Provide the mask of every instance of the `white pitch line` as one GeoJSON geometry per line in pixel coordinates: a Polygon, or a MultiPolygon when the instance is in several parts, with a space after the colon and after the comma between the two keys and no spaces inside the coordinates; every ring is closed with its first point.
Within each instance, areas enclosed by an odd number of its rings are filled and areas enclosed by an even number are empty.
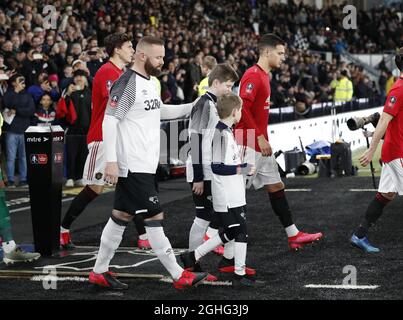
{"type": "Polygon", "coordinates": [[[353,290],[373,290],[379,288],[379,286],[377,285],[331,285],[313,284],[308,284],[310,285],[305,285],[306,288],[321,289],[334,289],[353,290]]]}
{"type": "MultiPolygon", "coordinates": [[[[205,280],[200,283],[204,285],[219,286],[232,286],[232,282],[230,281],[213,281],[215,282],[209,281],[205,281],[205,280]]],[[[158,280],[161,282],[170,283],[174,283],[173,282],[172,278],[168,277],[164,277],[158,280]]]]}
{"type": "MultiPolygon", "coordinates": [[[[29,206],[25,206],[27,207],[17,208],[19,209],[15,209],[8,211],[11,213],[23,211],[24,211],[32,208],[29,206]]],[[[62,199],[62,202],[65,202],[70,201],[74,199],[74,197],[72,197],[68,198],[62,199]]]]}
{"type": "Polygon", "coordinates": [[[311,189],[285,189],[286,192],[310,192],[313,190],[311,189]]]}
{"type": "Polygon", "coordinates": [[[82,282],[88,282],[88,278],[82,277],[62,277],[46,275],[41,275],[37,276],[34,276],[29,279],[32,281],[41,282],[46,281],[59,282],[63,281],[82,282]]]}
{"type": "Polygon", "coordinates": [[[374,189],[351,189],[348,191],[355,192],[375,192],[378,190],[374,189]]]}
{"type": "MultiPolygon", "coordinates": [[[[31,281],[40,282],[46,281],[59,282],[63,282],[67,281],[74,282],[88,282],[88,278],[84,277],[77,277],[79,276],[73,277],[64,277],[45,275],[37,275],[39,276],[34,276],[30,278],[31,281]]],[[[214,282],[204,281],[201,283],[205,285],[218,286],[230,286],[233,284],[229,281],[216,281],[214,282]]],[[[173,281],[172,279],[168,277],[163,277],[165,278],[159,279],[159,281],[167,283],[172,283],[173,281]]]]}

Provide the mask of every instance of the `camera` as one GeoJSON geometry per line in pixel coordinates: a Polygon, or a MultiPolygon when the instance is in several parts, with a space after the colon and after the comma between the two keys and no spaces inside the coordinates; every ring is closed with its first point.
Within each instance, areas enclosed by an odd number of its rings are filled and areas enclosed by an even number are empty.
{"type": "Polygon", "coordinates": [[[33,57],[33,60],[42,60],[43,59],[43,55],[39,53],[34,53],[32,57],[33,57]]]}
{"type": "Polygon", "coordinates": [[[380,118],[380,114],[377,112],[367,117],[354,117],[347,120],[347,125],[350,130],[355,131],[353,130],[363,129],[365,125],[369,124],[370,123],[376,128],[380,118]]]}

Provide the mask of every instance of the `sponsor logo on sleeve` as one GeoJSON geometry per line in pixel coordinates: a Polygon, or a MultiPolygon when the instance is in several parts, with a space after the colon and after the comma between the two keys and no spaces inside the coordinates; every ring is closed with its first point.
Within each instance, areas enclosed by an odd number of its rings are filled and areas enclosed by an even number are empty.
{"type": "Polygon", "coordinates": [[[246,88],[245,92],[248,94],[252,93],[254,86],[252,83],[248,83],[246,86],[246,88]]]}
{"type": "Polygon", "coordinates": [[[113,81],[111,80],[107,80],[106,83],[106,87],[108,91],[110,90],[113,84],[113,81]]]}
{"type": "Polygon", "coordinates": [[[393,96],[391,96],[389,100],[389,102],[387,106],[392,109],[397,101],[397,98],[393,96]]]}

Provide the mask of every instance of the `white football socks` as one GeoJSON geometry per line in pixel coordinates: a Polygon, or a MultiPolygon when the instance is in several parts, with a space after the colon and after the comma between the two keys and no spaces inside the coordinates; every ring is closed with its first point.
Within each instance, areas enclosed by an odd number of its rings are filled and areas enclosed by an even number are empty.
{"type": "Polygon", "coordinates": [[[189,239],[189,251],[193,251],[198,247],[203,244],[203,239],[207,229],[210,222],[200,218],[196,217],[195,217],[194,221],[190,230],[189,239]]]}
{"type": "Polygon", "coordinates": [[[206,235],[210,238],[215,237],[213,236],[217,235],[219,230],[217,229],[213,229],[215,228],[208,227],[207,232],[206,230],[206,235]]]}
{"type": "Polygon", "coordinates": [[[223,255],[225,259],[229,259],[230,260],[234,258],[234,240],[233,240],[224,244],[224,253],[223,255]]]}
{"type": "Polygon", "coordinates": [[[246,262],[247,244],[248,243],[242,242],[235,242],[234,245],[234,259],[235,273],[238,275],[245,275],[246,262]]]}
{"type": "Polygon", "coordinates": [[[197,262],[201,257],[202,257],[213,250],[218,246],[223,244],[223,243],[219,235],[217,233],[217,235],[213,237],[206,241],[195,250],[195,256],[197,262]]]}
{"type": "Polygon", "coordinates": [[[299,231],[295,225],[295,224],[292,225],[286,228],[285,229],[286,232],[288,237],[292,237],[296,236],[299,232],[299,231]]]}
{"type": "Polygon", "coordinates": [[[119,246],[122,240],[122,236],[126,227],[117,224],[110,218],[105,227],[102,233],[100,247],[95,265],[93,269],[94,272],[100,274],[108,271],[110,262],[114,255],[116,250],[119,246]]]}
{"type": "Polygon", "coordinates": [[[182,276],[183,269],[177,262],[174,252],[168,239],[165,235],[164,231],[162,226],[156,227],[151,227],[145,226],[145,227],[150,244],[153,250],[156,254],[160,261],[170,274],[174,280],[178,280],[182,276]]]}

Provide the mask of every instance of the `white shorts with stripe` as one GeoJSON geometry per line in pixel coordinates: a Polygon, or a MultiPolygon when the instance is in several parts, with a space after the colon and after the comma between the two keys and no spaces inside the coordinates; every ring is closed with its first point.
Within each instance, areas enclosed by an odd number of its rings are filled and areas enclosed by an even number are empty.
{"type": "Polygon", "coordinates": [[[92,185],[99,185],[103,186],[105,184],[104,179],[105,160],[103,142],[101,141],[93,141],[88,146],[88,150],[89,152],[86,161],[83,174],[83,179],[85,184],[92,185]]]}
{"type": "Polygon", "coordinates": [[[242,162],[255,165],[256,171],[253,176],[245,176],[245,187],[248,189],[253,185],[255,189],[259,189],[266,185],[276,184],[282,181],[279,172],[277,163],[275,159],[274,155],[270,156],[262,156],[261,152],[258,152],[251,148],[246,146],[240,146],[241,154],[241,158],[242,162]]]}
{"type": "Polygon", "coordinates": [[[378,192],[383,193],[388,193],[392,192],[397,193],[400,195],[403,195],[403,159],[396,159],[392,161],[383,165],[379,185],[378,192]]]}

